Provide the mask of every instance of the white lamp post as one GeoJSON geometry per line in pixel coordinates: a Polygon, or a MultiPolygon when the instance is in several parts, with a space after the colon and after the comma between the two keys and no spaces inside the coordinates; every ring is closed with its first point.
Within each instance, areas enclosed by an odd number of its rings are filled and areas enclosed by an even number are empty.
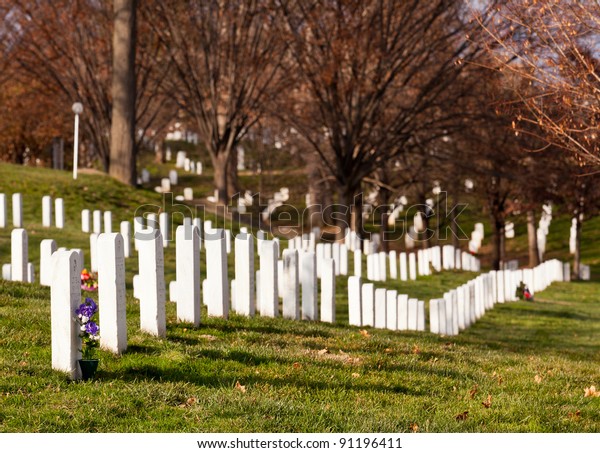
{"type": "Polygon", "coordinates": [[[77,179],[78,155],[78,140],[79,132],[78,134],[79,124],[79,116],[83,111],[83,105],[79,102],[75,102],[72,106],[72,110],[75,115],[74,126],[74,141],[73,164],[73,179],[77,179]]]}

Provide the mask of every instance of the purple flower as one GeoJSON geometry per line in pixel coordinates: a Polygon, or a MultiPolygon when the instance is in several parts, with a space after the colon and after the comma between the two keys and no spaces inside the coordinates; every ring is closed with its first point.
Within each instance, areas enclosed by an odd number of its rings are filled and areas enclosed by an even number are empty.
{"type": "Polygon", "coordinates": [[[97,335],[99,331],[99,327],[98,326],[95,322],[91,321],[86,324],[86,332],[91,335],[97,335]]]}

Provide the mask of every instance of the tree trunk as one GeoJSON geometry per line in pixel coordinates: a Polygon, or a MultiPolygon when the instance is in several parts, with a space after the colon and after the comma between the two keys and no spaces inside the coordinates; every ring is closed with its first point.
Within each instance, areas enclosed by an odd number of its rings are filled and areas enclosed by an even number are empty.
{"type": "Polygon", "coordinates": [[[537,233],[535,223],[535,214],[533,210],[527,210],[527,224],[528,238],[529,260],[529,267],[533,268],[534,267],[540,264],[540,258],[537,239],[537,233]]]}
{"type": "Polygon", "coordinates": [[[227,175],[228,195],[232,196],[240,192],[238,176],[237,169],[237,161],[238,163],[237,154],[237,150],[233,149],[230,153],[227,165],[227,175]]]}
{"type": "Polygon", "coordinates": [[[110,161],[109,174],[123,183],[134,185],[136,181],[135,148],[135,109],[136,93],[135,68],[136,12],[137,0],[114,0],[113,6],[114,14],[113,48],[112,101],[110,161]]]}
{"type": "Polygon", "coordinates": [[[505,262],[505,221],[498,218],[494,218],[492,223],[494,227],[494,242],[492,262],[492,270],[501,270],[501,264],[505,262]]]}
{"type": "Polygon", "coordinates": [[[354,231],[359,237],[363,237],[362,224],[362,194],[358,194],[358,188],[348,186],[339,188],[339,204],[344,211],[344,215],[338,216],[338,227],[339,229],[337,239],[342,240],[345,236],[345,230],[347,227],[350,231],[354,231]]]}
{"type": "Polygon", "coordinates": [[[217,203],[221,205],[227,205],[229,200],[228,185],[228,173],[227,169],[228,157],[228,152],[221,152],[217,153],[211,153],[211,161],[213,165],[214,173],[214,183],[217,194],[217,203]]]}
{"type": "Polygon", "coordinates": [[[580,279],[580,271],[581,257],[580,253],[582,224],[581,215],[577,213],[576,218],[576,233],[575,250],[573,262],[573,270],[575,275],[575,279],[580,279]]]}

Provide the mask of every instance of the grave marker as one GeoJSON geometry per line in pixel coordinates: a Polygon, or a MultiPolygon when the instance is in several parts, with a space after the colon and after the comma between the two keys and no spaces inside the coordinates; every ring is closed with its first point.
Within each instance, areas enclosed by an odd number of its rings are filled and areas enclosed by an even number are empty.
{"type": "Polygon", "coordinates": [[[23,224],[22,211],[22,195],[19,193],[14,193],[12,196],[12,204],[13,226],[16,228],[22,228],[23,224]]]}
{"type": "Polygon", "coordinates": [[[80,277],[81,267],[78,254],[72,251],[60,251],[53,254],[51,293],[51,346],[52,368],[67,373],[70,379],[75,380],[81,378],[81,373],[76,361],[81,357],[81,339],[79,335],[79,325],[75,317],[75,311],[81,303],[81,282],[80,277]]]}
{"type": "Polygon", "coordinates": [[[43,227],[52,227],[52,198],[47,195],[42,197],[42,223],[43,227]]]}
{"type": "Polygon", "coordinates": [[[55,201],[55,226],[60,229],[64,228],[65,218],[64,206],[64,202],[62,198],[57,198],[55,201]]]}
{"type": "Polygon", "coordinates": [[[301,275],[300,275],[302,291],[302,319],[309,320],[318,321],[318,308],[317,289],[316,256],[314,252],[304,252],[301,257],[301,275]]]}
{"type": "Polygon", "coordinates": [[[299,280],[298,252],[295,250],[288,250],[283,250],[283,270],[282,274],[283,286],[283,318],[290,319],[299,320],[300,318],[299,280]]]}
{"type": "Polygon", "coordinates": [[[125,275],[125,265],[123,239],[119,233],[103,233],[98,238],[98,293],[99,319],[102,330],[100,341],[101,347],[117,354],[123,353],[127,346],[125,275]]]}
{"type": "Polygon", "coordinates": [[[176,260],[177,304],[177,317],[179,321],[192,323],[197,328],[200,324],[200,262],[199,237],[195,227],[182,225],[176,229],[176,260]]]}
{"type": "Polygon", "coordinates": [[[229,287],[227,271],[227,259],[225,243],[225,236],[223,228],[206,231],[205,237],[206,257],[210,260],[210,264],[207,268],[208,295],[207,295],[209,316],[214,316],[228,318],[229,310],[229,287]]]}
{"type": "Polygon", "coordinates": [[[358,326],[362,326],[362,302],[361,279],[359,276],[351,276],[348,280],[348,298],[349,320],[349,325],[358,326]]]}
{"type": "Polygon", "coordinates": [[[236,312],[243,315],[252,317],[255,315],[256,305],[254,280],[255,276],[254,263],[254,240],[252,234],[240,233],[235,237],[235,262],[236,298],[235,306],[236,312]]]}
{"type": "Polygon", "coordinates": [[[260,265],[260,276],[261,280],[260,299],[261,315],[269,317],[278,317],[279,307],[277,279],[277,246],[274,241],[266,240],[261,242],[260,265]]]}
{"type": "Polygon", "coordinates": [[[11,281],[27,282],[28,278],[28,239],[27,230],[20,228],[11,230],[11,281]]]}
{"type": "Polygon", "coordinates": [[[160,337],[166,336],[166,320],[165,307],[166,301],[164,273],[164,259],[162,243],[162,238],[159,230],[150,228],[145,228],[139,232],[146,238],[138,241],[139,280],[140,320],[140,326],[141,330],[150,334],[160,337]]]}

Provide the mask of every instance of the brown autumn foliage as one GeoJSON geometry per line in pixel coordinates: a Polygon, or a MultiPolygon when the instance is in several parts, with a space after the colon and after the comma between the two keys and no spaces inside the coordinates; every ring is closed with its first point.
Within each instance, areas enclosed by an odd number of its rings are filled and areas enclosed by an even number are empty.
{"type": "Polygon", "coordinates": [[[575,154],[581,163],[586,163],[597,169],[600,164],[599,128],[600,124],[600,65],[595,47],[600,37],[600,3],[589,0],[510,0],[502,3],[493,16],[492,20],[479,18],[482,27],[487,33],[487,38],[484,42],[493,58],[493,66],[499,70],[511,73],[525,81],[526,85],[514,91],[511,103],[519,108],[514,118],[514,130],[533,135],[553,145],[575,154]]]}

